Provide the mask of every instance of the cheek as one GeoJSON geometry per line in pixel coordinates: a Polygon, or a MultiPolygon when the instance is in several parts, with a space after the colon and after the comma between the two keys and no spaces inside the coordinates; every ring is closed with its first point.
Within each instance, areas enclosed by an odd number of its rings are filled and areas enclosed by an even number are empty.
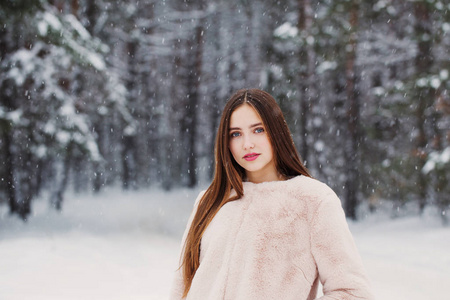
{"type": "Polygon", "coordinates": [[[266,151],[270,151],[270,152],[273,156],[273,148],[267,136],[266,136],[264,140],[264,148],[268,150],[266,151]]]}
{"type": "Polygon", "coordinates": [[[229,149],[231,153],[234,156],[232,157],[236,157],[236,156],[238,152],[238,146],[236,140],[231,140],[229,143],[229,149]]]}
{"type": "Polygon", "coordinates": [[[265,136],[261,136],[259,140],[259,144],[263,147],[267,149],[272,149],[272,148],[271,144],[267,135],[263,135],[265,136]]]}

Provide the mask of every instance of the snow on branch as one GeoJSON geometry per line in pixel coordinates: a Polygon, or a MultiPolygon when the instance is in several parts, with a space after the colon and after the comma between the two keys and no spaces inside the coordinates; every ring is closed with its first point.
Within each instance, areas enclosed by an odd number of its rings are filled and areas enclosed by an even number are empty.
{"type": "Polygon", "coordinates": [[[441,169],[445,168],[445,165],[448,165],[450,161],[450,147],[446,147],[442,152],[435,151],[430,153],[428,157],[428,159],[426,163],[422,169],[423,174],[427,174],[431,172],[436,169],[441,169]]]}

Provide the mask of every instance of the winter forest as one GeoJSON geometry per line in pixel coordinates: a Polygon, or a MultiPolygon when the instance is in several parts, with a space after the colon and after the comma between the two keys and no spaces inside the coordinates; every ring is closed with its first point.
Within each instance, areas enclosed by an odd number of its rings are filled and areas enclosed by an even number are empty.
{"type": "Polygon", "coordinates": [[[313,175],[331,185],[342,199],[348,218],[357,219],[357,206],[364,204],[375,211],[380,202],[390,201],[394,213],[408,203],[414,203],[420,213],[427,205],[435,206],[446,223],[450,200],[450,99],[448,95],[450,62],[450,4],[440,0],[320,1],[305,0],[257,1],[199,1],[175,0],[158,1],[10,0],[1,3],[0,55],[1,59],[0,96],[0,204],[9,206],[10,212],[26,220],[32,209],[33,200],[46,190],[55,209],[63,209],[65,190],[100,192],[105,186],[120,185],[124,189],[158,186],[168,190],[179,187],[194,187],[209,180],[213,173],[213,145],[220,111],[231,93],[242,87],[258,87],[269,91],[281,105],[300,154],[313,175]]]}
{"type": "Polygon", "coordinates": [[[1,299],[165,299],[177,261],[179,241],[197,193],[209,185],[214,172],[214,142],[221,111],[233,92],[242,88],[260,88],[272,94],[282,108],[299,153],[313,176],[329,185],[338,194],[379,299],[419,299],[444,298],[450,293],[450,226],[450,138],[450,4],[443,0],[240,0],[236,1],[206,0],[2,0],[0,4],[0,273],[1,299]]]}

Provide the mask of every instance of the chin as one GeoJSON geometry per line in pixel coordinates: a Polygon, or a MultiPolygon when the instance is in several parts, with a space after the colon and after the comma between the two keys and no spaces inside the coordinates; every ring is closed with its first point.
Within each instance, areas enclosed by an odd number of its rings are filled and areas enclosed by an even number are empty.
{"type": "Polygon", "coordinates": [[[250,168],[244,168],[246,171],[251,172],[257,172],[261,170],[261,168],[257,167],[254,167],[250,168]]]}

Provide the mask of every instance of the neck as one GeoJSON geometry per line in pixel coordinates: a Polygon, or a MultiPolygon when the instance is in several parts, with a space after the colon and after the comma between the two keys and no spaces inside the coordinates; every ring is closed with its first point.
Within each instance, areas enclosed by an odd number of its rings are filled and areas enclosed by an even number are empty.
{"type": "Polygon", "coordinates": [[[278,173],[279,172],[271,173],[260,173],[246,172],[246,177],[247,181],[254,183],[258,183],[274,181],[280,181],[285,180],[284,176],[278,173]]]}

